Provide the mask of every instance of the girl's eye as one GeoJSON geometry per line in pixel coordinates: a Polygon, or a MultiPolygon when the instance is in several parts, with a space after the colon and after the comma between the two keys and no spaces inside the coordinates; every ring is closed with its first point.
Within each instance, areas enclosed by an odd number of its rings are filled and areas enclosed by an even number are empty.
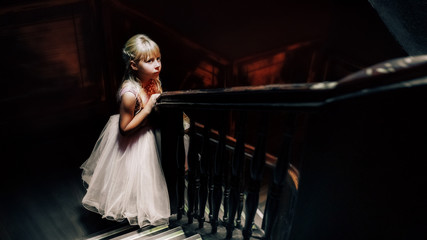
{"type": "Polygon", "coordinates": [[[154,61],[155,60],[151,58],[151,59],[146,60],[147,63],[149,63],[154,61]]]}
{"type": "Polygon", "coordinates": [[[157,61],[159,61],[160,63],[161,59],[160,56],[159,58],[158,56],[157,61]]]}

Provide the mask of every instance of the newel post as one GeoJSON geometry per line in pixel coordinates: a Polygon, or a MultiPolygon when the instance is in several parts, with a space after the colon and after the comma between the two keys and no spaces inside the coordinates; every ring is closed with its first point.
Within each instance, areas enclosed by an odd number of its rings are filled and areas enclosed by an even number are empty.
{"type": "Polygon", "coordinates": [[[156,136],[163,170],[168,189],[170,201],[171,214],[178,213],[183,210],[183,197],[177,189],[182,188],[181,184],[184,183],[184,149],[182,140],[183,134],[183,124],[182,126],[183,118],[182,111],[176,110],[163,110],[161,111],[157,111],[153,118],[153,122],[157,125],[156,136]]]}
{"type": "Polygon", "coordinates": [[[293,186],[298,185],[293,181],[298,181],[298,179],[293,180],[289,175],[289,168],[294,147],[296,143],[295,136],[296,121],[299,120],[300,127],[304,126],[304,119],[297,118],[295,115],[291,115],[285,120],[284,125],[288,127],[283,134],[283,137],[280,150],[273,173],[272,180],[269,187],[267,202],[265,208],[262,226],[264,230],[264,240],[284,239],[288,239],[292,223],[292,221],[297,194],[297,189],[293,186]]]}

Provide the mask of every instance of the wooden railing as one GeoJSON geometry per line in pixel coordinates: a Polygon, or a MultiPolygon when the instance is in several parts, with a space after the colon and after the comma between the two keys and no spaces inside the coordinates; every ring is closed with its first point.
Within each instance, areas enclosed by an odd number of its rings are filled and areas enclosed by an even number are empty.
{"type": "MultiPolygon", "coordinates": [[[[187,214],[190,223],[196,215],[201,228],[204,223],[204,209],[208,203],[210,221],[213,233],[217,231],[219,206],[224,205],[224,220],[227,224],[227,239],[231,238],[234,229],[239,222],[244,205],[245,219],[242,232],[244,239],[250,239],[259,203],[260,189],[266,178],[270,179],[268,195],[262,221],[265,239],[313,239],[339,236],[347,239],[356,231],[362,236],[379,232],[378,236],[390,236],[397,231],[406,231],[410,224],[402,224],[387,233],[379,228],[390,214],[386,209],[398,201],[405,204],[421,204],[420,198],[412,199],[402,198],[381,202],[389,192],[383,189],[373,193],[362,185],[372,181],[394,182],[393,177],[407,169],[411,169],[411,174],[401,176],[412,178],[419,159],[427,155],[417,137],[427,144],[426,136],[418,134],[416,129],[426,133],[425,117],[417,111],[426,107],[427,102],[423,96],[427,91],[427,56],[392,60],[376,65],[338,81],[320,83],[276,85],[222,89],[167,92],[161,95],[156,106],[160,115],[162,160],[171,196],[171,205],[177,212],[179,218],[183,212],[186,160],[188,165],[187,214]],[[399,164],[403,155],[409,151],[411,166],[406,167],[399,164]],[[183,125],[183,112],[190,118],[190,128],[186,134],[183,125]],[[187,160],[184,149],[184,133],[190,138],[187,160]],[[390,136],[406,138],[405,141],[390,142],[390,136]],[[373,206],[367,206],[365,201],[369,196],[373,206]],[[371,216],[366,224],[362,218],[366,214],[371,216]],[[271,171],[266,174],[266,165],[271,171]]],[[[416,182],[417,187],[426,185],[416,182]]]]}

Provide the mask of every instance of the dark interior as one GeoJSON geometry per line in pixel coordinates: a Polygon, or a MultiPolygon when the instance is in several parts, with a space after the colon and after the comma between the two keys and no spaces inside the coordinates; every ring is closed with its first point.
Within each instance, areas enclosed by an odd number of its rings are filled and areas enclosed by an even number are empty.
{"type": "MultiPolygon", "coordinates": [[[[84,209],[80,204],[84,193],[79,167],[88,157],[97,138],[109,116],[117,112],[116,93],[121,81],[123,70],[121,48],[128,38],[137,33],[145,33],[158,43],[162,52],[163,70],[160,76],[165,91],[223,88],[241,86],[335,81],[373,64],[395,58],[426,53],[425,32],[422,36],[416,28],[427,24],[418,17],[408,18],[400,25],[390,17],[390,11],[380,12],[388,7],[399,16],[406,16],[408,12],[427,8],[425,4],[414,5],[401,0],[389,5],[387,1],[288,0],[282,1],[198,1],[72,0],[47,0],[43,1],[5,0],[0,3],[0,80],[5,90],[0,97],[1,120],[0,124],[2,157],[0,239],[74,239],[88,235],[114,224],[84,209]],[[266,63],[271,68],[278,60],[280,67],[253,73],[249,70],[266,63]],[[269,71],[277,71],[275,77],[265,78],[269,71]],[[412,26],[405,33],[399,26],[412,26]]],[[[347,124],[355,124],[354,133],[358,136],[357,128],[366,128],[375,134],[389,134],[395,127],[387,124],[380,133],[375,130],[384,123],[364,118],[359,121],[351,110],[337,113],[333,107],[318,124],[325,124],[324,131],[312,132],[313,144],[309,148],[328,148],[341,149],[340,153],[345,154],[347,145],[331,146],[319,137],[329,135],[328,128],[336,122],[350,121],[347,124]]],[[[381,118],[394,119],[407,127],[406,131],[416,131],[406,119],[424,120],[405,107],[415,101],[424,101],[415,97],[400,103],[398,119],[387,105],[381,118]]],[[[361,103],[354,103],[353,108],[368,107],[373,114],[379,114],[371,103],[374,99],[366,99],[361,103]]],[[[372,208],[388,199],[365,199],[372,208]]],[[[385,226],[390,228],[399,223],[388,219],[382,219],[385,226]]],[[[415,209],[410,209],[398,215],[410,218],[415,209]]],[[[421,181],[402,174],[402,181],[421,181]]],[[[390,212],[399,207],[395,200],[390,204],[390,212]]],[[[400,191],[396,199],[411,197],[400,191]]],[[[380,189],[384,184],[376,183],[371,190],[380,189]]],[[[343,198],[347,199],[354,192],[344,192],[343,198]]],[[[373,237],[355,235],[355,239],[364,239],[373,237]]],[[[378,148],[383,150],[390,146],[378,144],[378,148]]],[[[402,183],[396,182],[397,191],[403,187],[402,183]]],[[[327,169],[327,165],[308,168],[327,169]]],[[[384,156],[384,160],[400,156],[384,156]]],[[[322,156],[330,162],[335,158],[322,156]]],[[[323,213],[313,213],[314,219],[323,213]]],[[[421,16],[427,11],[416,11],[421,16]]],[[[403,143],[395,141],[393,147],[403,143]]],[[[390,98],[401,96],[380,96],[390,98]]],[[[346,133],[337,131],[337,135],[346,133]]]]}

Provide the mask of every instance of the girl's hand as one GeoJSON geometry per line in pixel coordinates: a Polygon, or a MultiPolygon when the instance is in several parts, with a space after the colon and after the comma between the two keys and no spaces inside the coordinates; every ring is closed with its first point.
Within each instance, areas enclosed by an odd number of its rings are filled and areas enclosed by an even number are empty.
{"type": "Polygon", "coordinates": [[[153,107],[155,106],[157,98],[161,95],[157,93],[156,94],[152,94],[145,107],[149,113],[150,113],[153,107]]]}

